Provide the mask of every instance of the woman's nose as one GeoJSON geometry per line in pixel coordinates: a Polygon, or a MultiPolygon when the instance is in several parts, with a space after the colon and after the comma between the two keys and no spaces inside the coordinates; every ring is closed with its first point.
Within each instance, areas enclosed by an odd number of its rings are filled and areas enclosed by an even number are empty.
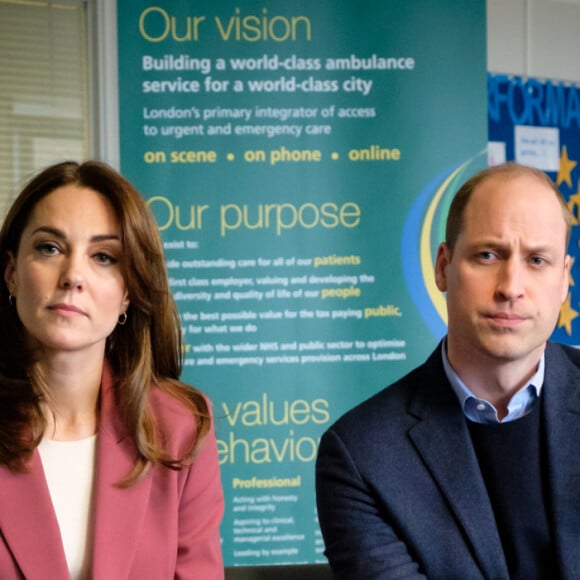
{"type": "Polygon", "coordinates": [[[65,289],[81,289],[84,285],[84,277],[79,259],[70,256],[66,261],[64,265],[60,280],[60,286],[65,289]]]}

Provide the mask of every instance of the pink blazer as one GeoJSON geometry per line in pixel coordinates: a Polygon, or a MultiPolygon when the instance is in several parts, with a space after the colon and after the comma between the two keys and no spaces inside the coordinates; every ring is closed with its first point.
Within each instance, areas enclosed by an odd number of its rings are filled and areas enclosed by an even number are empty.
{"type": "MultiPolygon", "coordinates": [[[[111,373],[106,367],[102,379],[101,414],[97,441],[93,521],[91,580],[108,580],[223,579],[224,575],[219,532],[224,503],[219,471],[215,434],[212,430],[205,440],[192,467],[180,471],[174,471],[161,467],[154,467],[143,480],[129,488],[122,489],[115,486],[132,468],[134,453],[132,444],[114,406],[111,373]]],[[[35,451],[28,472],[16,475],[4,467],[0,467],[0,579],[5,580],[25,578],[29,580],[66,580],[69,576],[57,521],[49,494],[39,454],[35,451]]],[[[154,388],[151,397],[152,407],[170,452],[174,455],[180,453],[195,431],[195,421],[182,405],[164,392],[154,388]]]]}

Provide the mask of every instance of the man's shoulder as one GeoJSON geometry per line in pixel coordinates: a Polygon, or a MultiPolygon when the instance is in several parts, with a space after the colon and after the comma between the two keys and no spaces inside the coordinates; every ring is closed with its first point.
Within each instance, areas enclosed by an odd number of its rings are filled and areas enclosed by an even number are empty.
{"type": "Polygon", "coordinates": [[[559,356],[563,356],[567,358],[574,364],[580,367],[580,348],[553,341],[548,341],[546,348],[546,353],[548,357],[559,356]]]}
{"type": "Polygon", "coordinates": [[[429,399],[442,383],[446,380],[441,362],[440,349],[438,348],[426,361],[401,378],[351,409],[338,419],[332,427],[337,432],[350,432],[369,431],[375,428],[379,428],[383,431],[390,428],[396,429],[405,423],[411,405],[419,400],[429,399]]]}
{"type": "Polygon", "coordinates": [[[576,374],[580,373],[580,350],[578,347],[570,346],[555,342],[549,341],[546,346],[545,356],[547,376],[554,379],[569,373],[576,374]]]}

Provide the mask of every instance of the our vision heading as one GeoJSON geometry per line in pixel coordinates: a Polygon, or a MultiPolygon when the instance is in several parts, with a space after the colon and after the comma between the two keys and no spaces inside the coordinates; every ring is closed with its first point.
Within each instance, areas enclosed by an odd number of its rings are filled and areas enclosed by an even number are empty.
{"type": "Polygon", "coordinates": [[[270,14],[266,8],[262,8],[259,14],[243,14],[240,8],[235,8],[234,13],[224,17],[218,16],[192,15],[194,16],[174,15],[163,7],[152,6],[145,9],[140,15],[138,25],[141,36],[147,41],[153,43],[158,43],[166,41],[183,42],[196,42],[209,35],[224,42],[251,42],[270,41],[280,43],[290,41],[310,41],[312,37],[312,27],[311,20],[303,15],[286,16],[270,14]]]}

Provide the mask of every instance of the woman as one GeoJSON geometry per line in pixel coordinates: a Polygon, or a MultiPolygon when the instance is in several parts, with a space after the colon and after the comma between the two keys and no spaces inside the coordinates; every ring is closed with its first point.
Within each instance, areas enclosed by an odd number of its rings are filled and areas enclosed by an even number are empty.
{"type": "Polygon", "coordinates": [[[129,182],[103,163],[64,163],[51,166],[32,179],[14,202],[0,232],[0,256],[3,275],[0,299],[0,579],[115,579],[224,578],[218,526],[223,513],[223,496],[219,475],[216,444],[207,401],[200,392],[179,382],[181,363],[181,336],[178,314],[168,287],[163,251],[156,225],[141,196],[129,182]]]}

